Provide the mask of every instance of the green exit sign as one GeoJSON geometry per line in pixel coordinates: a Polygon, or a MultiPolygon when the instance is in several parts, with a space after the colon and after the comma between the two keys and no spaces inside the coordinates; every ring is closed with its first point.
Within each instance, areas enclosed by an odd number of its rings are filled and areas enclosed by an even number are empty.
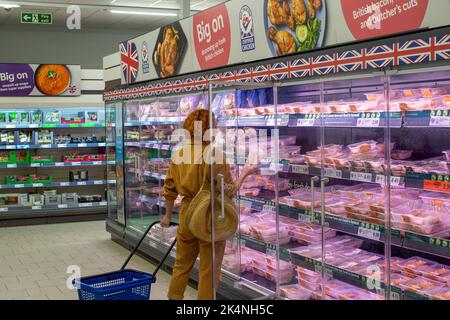
{"type": "Polygon", "coordinates": [[[21,23],[32,24],[52,24],[52,14],[50,13],[36,13],[22,12],[21,15],[21,23]]]}

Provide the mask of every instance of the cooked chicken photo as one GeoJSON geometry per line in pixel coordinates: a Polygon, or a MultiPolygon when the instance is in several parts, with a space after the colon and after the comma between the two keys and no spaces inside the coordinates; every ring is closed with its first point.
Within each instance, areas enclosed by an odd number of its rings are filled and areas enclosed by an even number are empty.
{"type": "Polygon", "coordinates": [[[297,46],[294,37],[288,32],[283,30],[277,31],[274,27],[270,27],[268,33],[268,35],[269,39],[275,42],[277,46],[277,54],[280,55],[284,55],[296,52],[297,48],[297,46]]]}
{"type": "Polygon", "coordinates": [[[291,0],[291,8],[292,14],[297,24],[302,25],[306,22],[307,16],[306,8],[303,0],[291,0]]]}
{"type": "Polygon", "coordinates": [[[175,29],[171,27],[167,27],[164,31],[164,35],[162,43],[158,44],[157,54],[156,61],[159,65],[161,69],[160,76],[164,77],[173,76],[175,69],[175,65],[178,61],[179,57],[178,48],[178,42],[179,38],[178,34],[175,29]]]}
{"type": "Polygon", "coordinates": [[[290,29],[294,30],[295,21],[292,15],[291,15],[288,3],[284,0],[267,0],[267,13],[271,23],[274,25],[287,25],[290,29]]]}
{"type": "Polygon", "coordinates": [[[312,2],[314,0],[307,0],[308,7],[308,11],[309,17],[310,19],[314,19],[314,18],[316,14],[316,10],[312,2]]]}

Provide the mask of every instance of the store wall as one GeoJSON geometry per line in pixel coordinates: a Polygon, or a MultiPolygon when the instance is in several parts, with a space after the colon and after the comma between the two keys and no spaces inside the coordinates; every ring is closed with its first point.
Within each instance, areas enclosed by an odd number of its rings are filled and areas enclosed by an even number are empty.
{"type": "Polygon", "coordinates": [[[65,30],[57,31],[58,30],[50,31],[26,28],[19,28],[12,26],[2,26],[0,29],[0,63],[50,63],[79,64],[84,69],[103,69],[103,57],[112,53],[117,52],[118,42],[123,41],[136,36],[145,32],[137,30],[103,30],[99,29],[93,30],[69,31],[65,30]]]}

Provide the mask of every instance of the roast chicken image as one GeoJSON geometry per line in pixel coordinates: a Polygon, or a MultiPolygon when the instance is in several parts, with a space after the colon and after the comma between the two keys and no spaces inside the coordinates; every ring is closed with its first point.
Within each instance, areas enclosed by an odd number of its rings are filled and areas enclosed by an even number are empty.
{"type": "MultiPolygon", "coordinates": [[[[313,5],[313,0],[307,0],[308,8],[309,18],[312,19],[315,17],[316,13],[316,9],[314,3],[313,5]]],[[[304,1],[300,0],[298,0],[302,2],[304,1]]]]}
{"type": "Polygon", "coordinates": [[[155,54],[155,62],[159,65],[161,69],[160,76],[165,77],[172,76],[175,71],[175,65],[179,59],[178,45],[179,37],[177,31],[171,27],[167,27],[164,31],[163,42],[158,44],[158,48],[155,54]]]}
{"type": "Polygon", "coordinates": [[[282,30],[277,31],[274,27],[270,27],[268,31],[268,35],[269,39],[275,42],[277,46],[277,51],[278,55],[283,55],[292,53],[296,52],[297,46],[294,38],[289,32],[282,30]]]}
{"type": "MultiPolygon", "coordinates": [[[[295,21],[292,15],[291,15],[288,3],[284,0],[267,0],[267,13],[271,23],[274,25],[287,25],[290,29],[294,30],[295,21]]],[[[297,1],[303,1],[299,0],[297,1]]]]}
{"type": "Polygon", "coordinates": [[[292,14],[297,24],[302,25],[306,22],[307,16],[306,8],[303,0],[291,0],[291,8],[292,14]]]}

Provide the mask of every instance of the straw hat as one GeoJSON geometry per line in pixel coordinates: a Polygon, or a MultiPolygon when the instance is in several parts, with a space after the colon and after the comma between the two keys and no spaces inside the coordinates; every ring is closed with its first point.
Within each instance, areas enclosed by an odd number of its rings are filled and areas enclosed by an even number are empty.
{"type": "MultiPolygon", "coordinates": [[[[192,234],[197,238],[203,241],[212,242],[211,221],[211,191],[203,189],[193,198],[185,214],[185,222],[192,234]]],[[[224,198],[224,219],[219,219],[221,212],[221,197],[217,196],[214,201],[215,233],[214,241],[223,241],[227,239],[236,232],[238,224],[238,217],[235,205],[231,199],[226,196],[224,198]]]]}

